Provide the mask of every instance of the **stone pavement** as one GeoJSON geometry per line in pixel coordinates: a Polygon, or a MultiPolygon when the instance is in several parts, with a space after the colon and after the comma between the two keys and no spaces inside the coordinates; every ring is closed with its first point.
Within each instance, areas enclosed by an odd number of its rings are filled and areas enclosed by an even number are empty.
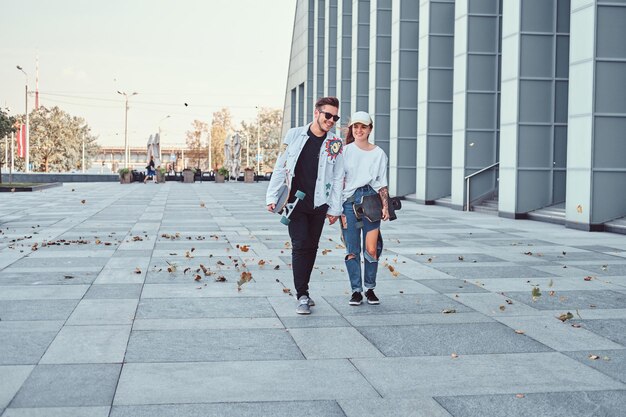
{"type": "Polygon", "coordinates": [[[310,316],[295,315],[295,302],[282,287],[292,288],[287,228],[279,223],[279,217],[264,211],[265,184],[98,184],[71,184],[35,193],[0,194],[0,416],[5,417],[43,416],[47,417],[364,416],[623,416],[626,405],[626,236],[607,233],[589,233],[537,222],[506,219],[405,202],[398,221],[383,224],[385,244],[378,280],[379,306],[348,306],[349,290],[338,226],[325,227],[310,292],[317,304],[310,316]],[[250,272],[252,281],[238,284],[243,272],[250,272]],[[569,312],[572,317],[563,322],[558,317],[569,312]]]}

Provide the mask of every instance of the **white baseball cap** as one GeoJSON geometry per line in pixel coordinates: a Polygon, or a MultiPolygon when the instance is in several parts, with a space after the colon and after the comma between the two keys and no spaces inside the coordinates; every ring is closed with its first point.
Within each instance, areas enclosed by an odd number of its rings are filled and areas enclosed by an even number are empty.
{"type": "Polygon", "coordinates": [[[367,112],[362,111],[358,111],[354,113],[353,113],[350,120],[348,127],[352,126],[355,123],[360,123],[365,125],[368,126],[373,123],[372,120],[370,116],[367,112]]]}

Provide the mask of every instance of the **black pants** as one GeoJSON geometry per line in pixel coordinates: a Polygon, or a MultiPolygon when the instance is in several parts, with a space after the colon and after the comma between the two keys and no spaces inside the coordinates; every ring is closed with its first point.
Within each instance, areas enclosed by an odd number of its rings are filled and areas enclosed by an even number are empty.
{"type": "Polygon", "coordinates": [[[298,298],[303,295],[308,296],[309,282],[314,265],[327,210],[328,207],[325,205],[312,211],[301,212],[296,209],[291,215],[288,227],[292,245],[292,267],[294,280],[294,284],[298,298]]]}

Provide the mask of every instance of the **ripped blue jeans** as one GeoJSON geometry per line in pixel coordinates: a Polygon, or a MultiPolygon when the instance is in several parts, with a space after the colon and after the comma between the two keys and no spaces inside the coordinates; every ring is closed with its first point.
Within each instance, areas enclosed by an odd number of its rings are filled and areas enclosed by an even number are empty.
{"type": "Polygon", "coordinates": [[[354,213],[353,201],[360,201],[363,196],[368,195],[377,195],[376,191],[368,185],[357,189],[352,197],[347,200],[343,205],[342,228],[343,239],[346,247],[346,253],[345,262],[351,284],[352,292],[363,292],[363,285],[367,289],[374,289],[376,286],[376,281],[378,265],[378,260],[383,248],[382,236],[379,230],[375,259],[366,249],[366,237],[367,233],[373,230],[379,229],[381,221],[371,222],[363,215],[359,221],[354,213]],[[364,263],[364,274],[361,273],[361,252],[363,253],[364,263]]]}

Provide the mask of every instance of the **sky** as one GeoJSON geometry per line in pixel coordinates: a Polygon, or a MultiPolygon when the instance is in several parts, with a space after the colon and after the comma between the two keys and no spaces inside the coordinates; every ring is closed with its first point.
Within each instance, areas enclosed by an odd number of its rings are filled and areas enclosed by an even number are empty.
{"type": "MultiPolygon", "coordinates": [[[[37,56],[39,63],[39,101],[46,107],[58,106],[73,116],[83,117],[102,146],[124,146],[125,97],[116,91],[126,92],[129,97],[128,138],[130,146],[145,146],[150,135],[162,130],[161,145],[183,145],[194,118],[210,123],[213,112],[225,107],[230,108],[235,123],[255,121],[258,106],[283,109],[296,0],[21,0],[0,0],[0,107],[9,109],[11,115],[24,114],[26,76],[15,67],[20,64],[28,75],[28,88],[34,92],[37,56]]],[[[28,98],[29,110],[34,108],[34,94],[28,98]]]]}

